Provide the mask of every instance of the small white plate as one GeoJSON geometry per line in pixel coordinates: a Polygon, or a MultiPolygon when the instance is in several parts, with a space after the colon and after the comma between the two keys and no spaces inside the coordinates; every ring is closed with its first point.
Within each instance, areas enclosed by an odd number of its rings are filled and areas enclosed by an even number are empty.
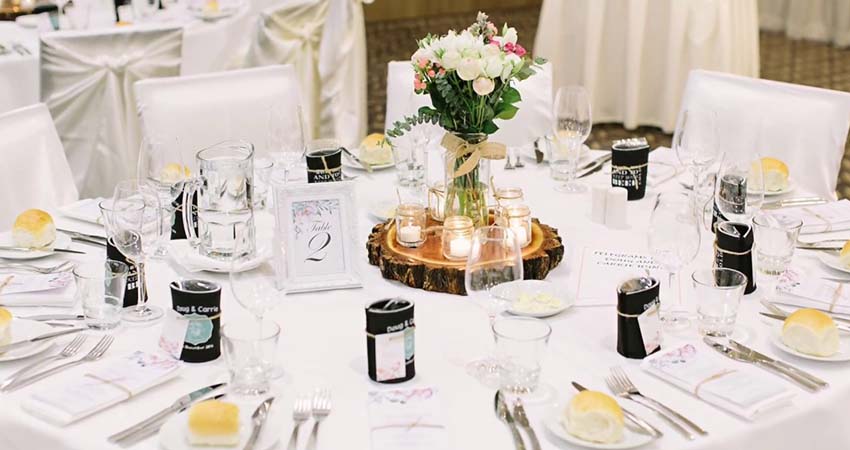
{"type": "MultiPolygon", "coordinates": [[[[188,441],[188,410],[171,417],[161,428],[159,434],[160,445],[167,450],[195,450],[199,449],[212,450],[231,450],[244,448],[249,438],[253,428],[251,415],[260,402],[250,403],[234,402],[239,406],[240,428],[239,426],[240,441],[237,446],[224,447],[220,446],[191,446],[188,441]]],[[[282,408],[278,406],[279,399],[273,404],[271,409],[254,448],[256,450],[265,450],[273,447],[279,440],[283,429],[280,425],[284,420],[282,408]]],[[[221,401],[230,402],[227,396],[221,401]]]]}
{"type": "MultiPolygon", "coordinates": [[[[348,168],[360,170],[367,170],[364,168],[344,152],[343,151],[342,165],[348,168]]],[[[382,164],[375,164],[371,165],[372,170],[381,170],[390,168],[394,167],[394,163],[392,161],[382,164]]],[[[360,154],[359,149],[350,149],[349,151],[353,154],[359,158],[360,154]]]]}
{"type": "Polygon", "coordinates": [[[847,267],[841,264],[839,257],[833,253],[821,252],[817,252],[818,259],[826,266],[832,269],[842,272],[850,274],[850,268],[847,267]]]}
{"type": "Polygon", "coordinates": [[[380,200],[371,203],[368,208],[369,214],[380,221],[386,221],[395,217],[396,208],[399,203],[395,200],[380,200]]]}
{"type": "MultiPolygon", "coordinates": [[[[191,246],[188,240],[171,240],[168,245],[168,252],[177,264],[190,272],[199,272],[203,271],[217,273],[229,273],[232,269],[229,261],[215,259],[200,255],[198,249],[191,246]]],[[[271,248],[267,246],[258,245],[255,256],[240,267],[238,268],[238,272],[251,270],[257,267],[271,257],[271,248]]]]}
{"type": "Polygon", "coordinates": [[[633,431],[628,427],[624,427],[623,438],[620,442],[608,444],[599,443],[587,441],[581,439],[568,433],[561,421],[561,415],[556,412],[546,417],[544,421],[545,426],[555,435],[561,439],[569,443],[586,448],[611,450],[636,448],[651,443],[654,437],[647,435],[638,433],[633,431]]]}
{"type": "MultiPolygon", "coordinates": [[[[11,335],[12,339],[9,343],[24,341],[56,330],[47,324],[41,322],[15,318],[11,324],[11,335]]],[[[46,350],[52,346],[53,340],[48,340],[39,342],[26,346],[11,350],[5,353],[0,354],[0,362],[12,361],[33,356],[46,350]]]]}
{"type": "MultiPolygon", "coordinates": [[[[0,258],[20,260],[28,260],[41,258],[55,254],[55,252],[48,250],[19,251],[7,250],[0,250],[0,258]]],[[[67,249],[71,246],[71,238],[63,233],[57,232],[55,238],[52,248],[67,249]]],[[[0,246],[16,246],[12,238],[11,232],[0,232],[0,246]]]]}
{"type": "Polygon", "coordinates": [[[777,331],[773,332],[772,339],[772,343],[782,351],[789,354],[802,358],[815,361],[828,362],[845,362],[850,361],[850,338],[844,337],[840,337],[839,342],[839,351],[833,355],[828,357],[824,357],[806,354],[798,351],[784,344],[781,338],[781,331],[777,331]]]}
{"type": "Polygon", "coordinates": [[[529,317],[542,318],[553,316],[559,314],[574,305],[571,299],[565,298],[555,285],[547,281],[541,280],[519,280],[514,282],[504,283],[496,286],[491,290],[491,294],[497,297],[510,301],[510,304],[507,310],[510,314],[529,317]],[[533,298],[540,294],[548,294],[558,302],[558,306],[547,307],[540,305],[536,308],[531,309],[523,307],[519,307],[518,302],[521,294],[527,294],[533,298]]]}
{"type": "MultiPolygon", "coordinates": [[[[765,197],[772,197],[787,194],[793,192],[796,188],[796,184],[793,179],[789,177],[788,182],[786,188],[778,191],[765,191],[764,194],[765,197]]],[[[759,191],[747,191],[750,193],[755,193],[759,191]]]]}

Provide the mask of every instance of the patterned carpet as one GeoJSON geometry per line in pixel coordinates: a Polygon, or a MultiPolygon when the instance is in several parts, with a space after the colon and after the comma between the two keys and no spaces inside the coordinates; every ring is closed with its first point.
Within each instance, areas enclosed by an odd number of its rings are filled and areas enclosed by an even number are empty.
{"type": "MultiPolygon", "coordinates": [[[[850,92],[850,49],[841,49],[822,43],[788,39],[784,34],[762,32],[760,38],[761,74],[762,78],[846,91],[850,92]]],[[[371,131],[380,132],[384,129],[386,94],[386,69],[388,61],[407,60],[416,48],[416,40],[427,34],[466,27],[474,18],[474,11],[467,15],[440,16],[403,20],[372,22],[367,23],[369,114],[371,131]]],[[[630,136],[646,136],[652,145],[669,145],[671,136],[654,127],[640,127],[635,130],[626,130],[619,124],[595,124],[588,143],[592,148],[608,147],[612,140],[630,136]]],[[[517,9],[491,10],[490,15],[495,23],[509,22],[520,31],[520,42],[531,50],[538,21],[539,7],[517,9]]],[[[839,197],[850,198],[850,141],[848,141],[838,185],[839,197]]]]}

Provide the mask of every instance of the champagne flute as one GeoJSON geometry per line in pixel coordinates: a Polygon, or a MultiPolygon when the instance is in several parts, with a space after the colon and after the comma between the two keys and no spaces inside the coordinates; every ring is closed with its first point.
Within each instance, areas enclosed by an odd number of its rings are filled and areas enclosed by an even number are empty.
{"type": "Polygon", "coordinates": [[[184,184],[189,177],[189,168],[183,164],[182,155],[177,144],[170,152],[161,142],[146,136],[142,139],[139,154],[139,159],[137,169],[137,179],[142,180],[154,189],[158,197],[161,209],[162,227],[162,232],[151,257],[162,258],[167,256],[167,245],[170,240],[171,230],[174,224],[176,210],[181,203],[184,184]]]}
{"type": "Polygon", "coordinates": [[[580,86],[568,86],[557,89],[554,104],[555,130],[555,145],[551,152],[550,159],[550,175],[555,180],[564,182],[555,189],[560,192],[573,193],[581,193],[586,191],[586,186],[576,182],[577,168],[582,146],[590,134],[592,126],[590,99],[584,88],[580,86]]]}
{"type": "Polygon", "coordinates": [[[275,161],[276,165],[284,170],[284,184],[288,181],[289,172],[304,155],[306,147],[302,110],[301,106],[296,106],[287,115],[280,104],[276,103],[269,108],[269,127],[267,139],[268,152],[275,161]]]}
{"type": "Polygon", "coordinates": [[[664,193],[658,196],[651,216],[648,234],[648,244],[655,262],[668,272],[668,284],[666,290],[662,290],[660,306],[660,314],[662,321],[671,328],[676,329],[687,327],[689,312],[678,293],[678,285],[675,278],[679,271],[695,259],[700,247],[700,228],[698,219],[686,193],[664,193]]]}
{"type": "MultiPolygon", "coordinates": [[[[498,315],[508,307],[508,301],[492,294],[491,289],[500,284],[523,279],[523,265],[521,248],[514,234],[509,228],[497,226],[488,226],[477,229],[473,235],[471,249],[467,260],[465,272],[465,286],[467,295],[487,312],[491,331],[498,315]]],[[[467,370],[480,381],[489,386],[498,386],[499,380],[498,365],[494,357],[489,357],[468,363],[467,370]]]]}

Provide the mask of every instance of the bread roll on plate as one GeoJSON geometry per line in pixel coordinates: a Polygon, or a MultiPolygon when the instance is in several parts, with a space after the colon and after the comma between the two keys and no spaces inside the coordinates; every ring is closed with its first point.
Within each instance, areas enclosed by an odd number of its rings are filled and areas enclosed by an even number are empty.
{"type": "Polygon", "coordinates": [[[368,164],[373,165],[381,165],[393,163],[392,149],[389,143],[385,141],[383,134],[377,133],[373,133],[364,138],[359,148],[359,159],[368,164]]]}
{"type": "Polygon", "coordinates": [[[52,218],[49,213],[38,209],[30,209],[21,213],[15,220],[12,230],[12,238],[15,245],[20,247],[31,248],[42,248],[47,247],[54,242],[56,235],[56,229],[52,218]]]}
{"type": "Polygon", "coordinates": [[[239,428],[239,408],[234,404],[216,400],[208,400],[196,404],[188,412],[188,442],[193,446],[218,446],[233,447],[239,444],[240,439],[239,428]]]}
{"type": "Polygon", "coordinates": [[[7,309],[0,307],[0,346],[5,345],[10,343],[12,339],[11,332],[12,320],[13,316],[7,309]]]}
{"type": "Polygon", "coordinates": [[[586,441],[608,444],[620,442],[624,435],[624,415],[618,403],[611,397],[601,392],[588,390],[577,393],[571,400],[564,413],[564,418],[563,422],[568,433],[586,441]]]}
{"type": "Polygon", "coordinates": [[[840,345],[838,330],[832,318],[828,315],[820,311],[812,309],[800,309],[788,316],[784,322],[781,335],[782,342],[787,346],[801,353],[823,357],[828,357],[838,353],[840,345]]]}

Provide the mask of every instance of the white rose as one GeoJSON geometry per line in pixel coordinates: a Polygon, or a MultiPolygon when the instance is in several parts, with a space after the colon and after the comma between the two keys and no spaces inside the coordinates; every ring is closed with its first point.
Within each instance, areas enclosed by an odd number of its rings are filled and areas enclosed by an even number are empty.
{"type": "Polygon", "coordinates": [[[501,41],[502,45],[507,43],[516,44],[518,38],[516,28],[510,27],[503,31],[501,41]]]}
{"type": "Polygon", "coordinates": [[[481,73],[482,68],[481,61],[477,59],[470,58],[466,58],[462,60],[457,69],[458,76],[465,81],[469,81],[473,80],[478,77],[481,73]]]}
{"type": "Polygon", "coordinates": [[[521,58],[515,54],[511,53],[506,56],[505,60],[505,64],[509,64],[515,67],[515,66],[519,65],[522,61],[522,58],[521,58]]]}
{"type": "Polygon", "coordinates": [[[495,86],[495,83],[491,78],[479,77],[473,83],[473,89],[478,95],[483,96],[487,95],[493,91],[495,86]]]}
{"type": "Polygon", "coordinates": [[[456,50],[452,49],[445,52],[442,57],[440,62],[442,66],[448,70],[451,70],[457,68],[461,60],[461,56],[456,50]]]}
{"type": "Polygon", "coordinates": [[[501,72],[501,77],[503,81],[507,81],[511,76],[515,67],[511,64],[507,63],[503,66],[502,74],[501,72]]]}
{"type": "Polygon", "coordinates": [[[484,71],[487,77],[492,78],[498,77],[503,73],[503,69],[504,65],[501,58],[498,56],[492,56],[486,59],[484,71]]]}
{"type": "Polygon", "coordinates": [[[487,57],[500,56],[501,52],[500,48],[496,45],[486,45],[483,50],[483,56],[487,57]]]}
{"type": "Polygon", "coordinates": [[[432,51],[428,48],[419,48],[413,55],[412,59],[414,63],[417,63],[421,60],[429,61],[433,60],[434,55],[432,51]]]}

